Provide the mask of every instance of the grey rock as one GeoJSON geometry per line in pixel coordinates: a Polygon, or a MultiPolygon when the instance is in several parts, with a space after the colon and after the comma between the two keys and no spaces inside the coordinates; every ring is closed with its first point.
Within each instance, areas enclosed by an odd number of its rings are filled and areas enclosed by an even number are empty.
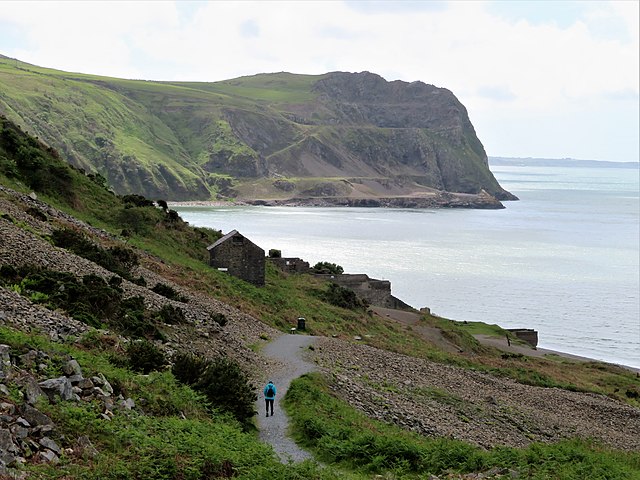
{"type": "Polygon", "coordinates": [[[53,421],[49,417],[30,405],[25,405],[23,409],[22,415],[26,421],[33,426],[46,425],[53,425],[53,421]]]}
{"type": "Polygon", "coordinates": [[[11,348],[7,345],[2,344],[0,347],[0,379],[5,379],[10,375],[11,369],[11,362],[9,353],[11,348]]]}
{"type": "Polygon", "coordinates": [[[14,444],[13,437],[11,433],[8,429],[0,429],[0,453],[4,452],[13,453],[19,453],[19,448],[14,444]]]}
{"type": "Polygon", "coordinates": [[[7,414],[12,415],[15,413],[16,408],[14,404],[6,402],[0,402],[0,412],[3,413],[7,414]]]}
{"type": "Polygon", "coordinates": [[[23,388],[23,393],[28,404],[34,405],[41,397],[45,396],[45,394],[35,379],[31,376],[27,376],[21,381],[23,388]]]}
{"type": "Polygon", "coordinates": [[[87,436],[82,436],[77,439],[76,443],[77,449],[83,457],[88,458],[95,458],[99,453],[90,440],[87,436]]]}
{"type": "Polygon", "coordinates": [[[98,387],[94,387],[91,391],[91,394],[98,397],[105,397],[109,396],[107,394],[102,388],[98,387]]]}
{"type": "Polygon", "coordinates": [[[38,355],[37,351],[33,350],[31,350],[25,354],[19,356],[20,361],[21,365],[22,365],[27,368],[33,368],[35,365],[36,360],[38,359],[38,355]]]}
{"type": "Polygon", "coordinates": [[[7,396],[9,396],[10,393],[8,387],[4,384],[0,384],[0,394],[7,396]]]}
{"type": "Polygon", "coordinates": [[[95,385],[94,384],[90,379],[83,379],[76,385],[80,388],[84,390],[87,389],[93,389],[95,385]]]}
{"type": "Polygon", "coordinates": [[[80,366],[78,362],[74,359],[72,359],[64,364],[62,368],[63,372],[68,376],[77,376],[75,375],[82,377],[82,371],[80,366]]]}
{"type": "Polygon", "coordinates": [[[57,464],[60,460],[57,454],[50,450],[46,449],[39,452],[34,456],[34,462],[39,463],[50,463],[57,464]]]}
{"type": "Polygon", "coordinates": [[[48,449],[54,452],[58,455],[62,454],[61,453],[61,449],[57,443],[55,441],[48,437],[44,437],[39,440],[39,444],[47,449],[48,449]]]}
{"type": "Polygon", "coordinates": [[[57,397],[64,401],[73,400],[74,398],[73,388],[71,383],[67,377],[61,377],[53,379],[49,379],[39,383],[39,385],[47,395],[51,401],[55,401],[57,397]]]}
{"type": "Polygon", "coordinates": [[[109,382],[107,380],[102,373],[99,373],[98,376],[102,381],[101,387],[102,385],[103,390],[109,394],[113,394],[113,389],[109,382]]]}
{"type": "Polygon", "coordinates": [[[10,429],[14,437],[18,439],[22,439],[26,438],[29,434],[29,430],[26,428],[17,424],[13,425],[12,425],[10,429]]]}
{"type": "Polygon", "coordinates": [[[136,407],[135,406],[135,402],[132,398],[128,398],[124,400],[121,400],[118,404],[121,409],[127,410],[131,410],[136,407]]]}
{"type": "Polygon", "coordinates": [[[25,419],[26,418],[20,417],[16,420],[16,424],[26,428],[30,428],[31,426],[30,422],[25,419]]]}

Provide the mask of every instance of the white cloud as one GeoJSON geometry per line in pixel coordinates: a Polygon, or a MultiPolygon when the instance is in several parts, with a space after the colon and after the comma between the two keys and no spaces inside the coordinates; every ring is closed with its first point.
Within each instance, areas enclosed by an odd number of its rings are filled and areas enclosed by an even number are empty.
{"type": "MultiPolygon", "coordinates": [[[[424,2],[379,2],[285,1],[183,3],[161,2],[3,2],[0,11],[0,25],[17,26],[24,36],[16,41],[15,27],[5,43],[0,34],[0,53],[52,68],[133,78],[214,81],[263,72],[283,71],[317,74],[335,70],[376,72],[388,79],[419,80],[452,90],[467,107],[489,154],[530,156],[546,140],[540,135],[531,135],[540,121],[575,123],[576,128],[594,129],[599,115],[615,115],[616,107],[625,108],[623,118],[638,105],[638,1],[574,3],[555,22],[552,9],[542,12],[546,2],[531,3],[517,16],[499,14],[508,2],[438,2],[424,9],[424,2]],[[520,150],[501,135],[505,124],[522,132],[520,150]],[[525,139],[537,136],[536,143],[525,139]]],[[[550,138],[547,144],[564,149],[547,155],[610,159],[638,159],[637,134],[608,147],[594,143],[589,155],[589,135],[569,145],[550,138]]],[[[553,129],[545,129],[545,137],[553,134],[553,129]]]]}

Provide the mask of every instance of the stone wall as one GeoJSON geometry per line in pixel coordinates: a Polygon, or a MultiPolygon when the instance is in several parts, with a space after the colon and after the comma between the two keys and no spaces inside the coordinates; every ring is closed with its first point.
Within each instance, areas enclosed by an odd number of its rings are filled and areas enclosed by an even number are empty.
{"type": "Polygon", "coordinates": [[[299,258],[283,258],[269,257],[268,259],[281,270],[286,273],[296,273],[298,274],[309,273],[311,269],[309,263],[299,258]]]}
{"type": "Polygon", "coordinates": [[[405,310],[414,310],[411,306],[402,301],[391,294],[391,282],[387,280],[372,279],[365,274],[342,274],[338,275],[316,275],[316,276],[327,280],[354,291],[359,297],[365,300],[371,305],[389,308],[405,310]]]}
{"type": "Polygon", "coordinates": [[[512,333],[519,339],[523,340],[529,344],[533,347],[537,347],[538,341],[538,331],[531,329],[525,329],[519,328],[521,329],[505,329],[512,333]]]}

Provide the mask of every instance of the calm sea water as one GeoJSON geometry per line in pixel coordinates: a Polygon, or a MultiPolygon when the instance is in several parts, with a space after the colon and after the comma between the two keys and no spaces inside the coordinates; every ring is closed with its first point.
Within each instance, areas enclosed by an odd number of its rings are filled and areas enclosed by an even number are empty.
{"type": "Polygon", "coordinates": [[[539,331],[539,346],[640,368],[640,226],[639,169],[495,166],[491,168],[502,185],[522,200],[508,203],[502,211],[257,207],[178,207],[181,216],[193,225],[211,227],[227,232],[235,228],[267,251],[271,248],[281,249],[284,256],[301,257],[313,264],[320,260],[341,264],[347,273],[366,273],[375,278],[391,280],[393,294],[415,307],[427,306],[436,314],[454,319],[495,323],[507,328],[533,328],[539,331]]]}

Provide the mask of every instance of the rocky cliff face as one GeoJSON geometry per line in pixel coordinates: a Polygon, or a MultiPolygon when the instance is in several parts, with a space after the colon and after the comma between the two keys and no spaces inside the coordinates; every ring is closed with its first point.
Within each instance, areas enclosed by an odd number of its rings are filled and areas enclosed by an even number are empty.
{"type": "MultiPolygon", "coordinates": [[[[340,197],[363,199],[404,197],[441,192],[479,194],[482,190],[500,200],[516,198],[501,188],[489,170],[486,155],[463,106],[450,91],[420,82],[387,81],[376,74],[336,72],[318,76],[266,74],[223,82],[194,84],[129,81],[70,74],[0,59],[0,112],[61,152],[73,165],[102,174],[117,193],[139,193],[154,199],[189,200],[229,197],[245,200],[291,200],[307,196],[304,192],[319,190],[307,181],[312,178],[323,184],[337,183],[340,197]],[[378,185],[365,190],[338,185],[345,179],[361,183],[373,178],[378,185]],[[274,181],[285,178],[293,187],[286,191],[272,185],[274,181]],[[257,181],[263,181],[259,189],[252,189],[257,181]]],[[[332,195],[322,194],[315,196],[328,202],[332,195]]]]}
{"type": "MultiPolygon", "coordinates": [[[[338,72],[325,75],[311,86],[311,90],[316,96],[314,101],[281,106],[283,116],[289,120],[289,129],[282,123],[266,117],[252,117],[236,112],[226,114],[234,135],[254,150],[260,165],[253,170],[254,176],[315,177],[346,177],[361,178],[382,177],[394,182],[410,180],[415,183],[414,188],[422,191],[426,188],[459,193],[477,194],[484,190],[502,201],[516,198],[501,188],[489,170],[486,153],[476,135],[465,108],[450,91],[420,82],[407,83],[400,81],[388,82],[378,75],[366,72],[356,74],[338,72]]],[[[372,198],[387,196],[380,190],[371,194],[372,198]]],[[[368,198],[353,191],[351,196],[368,198]]]]}

